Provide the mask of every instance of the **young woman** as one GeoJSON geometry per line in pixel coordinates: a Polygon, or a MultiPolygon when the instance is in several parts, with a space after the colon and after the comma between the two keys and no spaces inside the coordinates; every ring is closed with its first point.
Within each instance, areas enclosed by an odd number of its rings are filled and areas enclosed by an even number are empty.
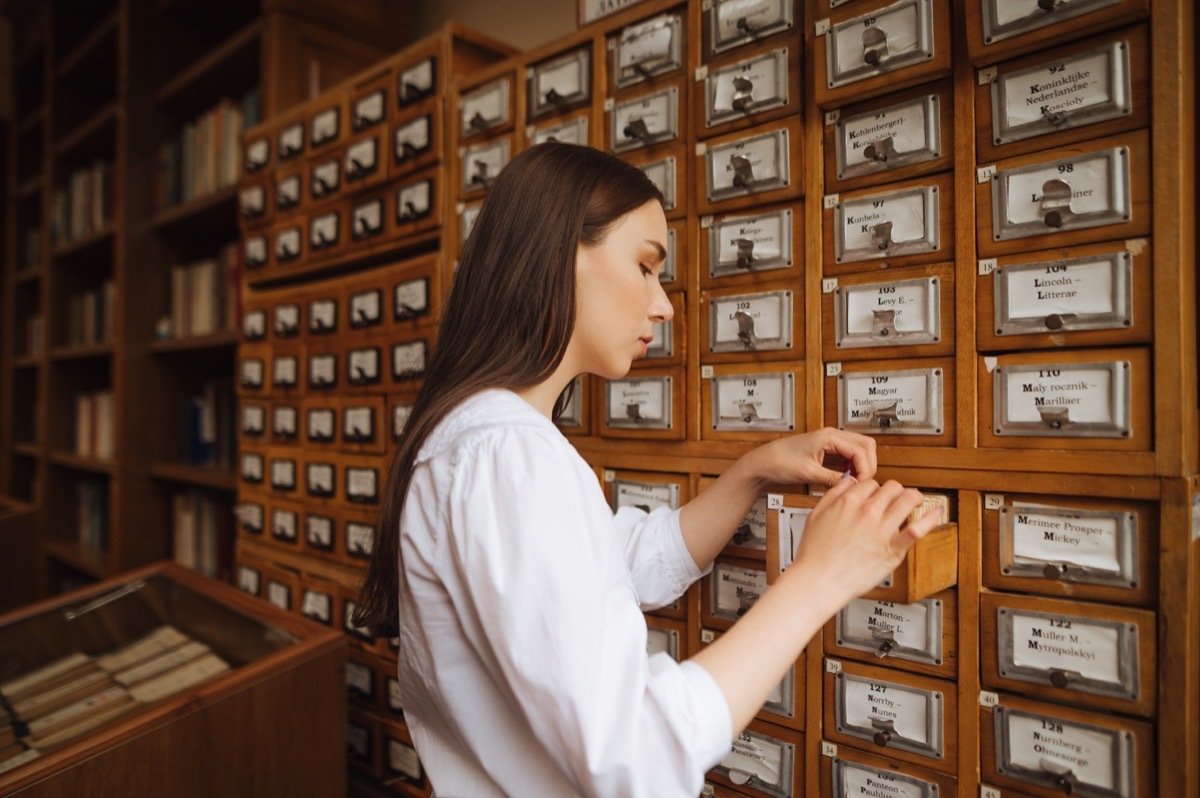
{"type": "Polygon", "coordinates": [[[706,771],[721,759],[815,632],[847,602],[876,584],[899,563],[909,545],[937,523],[934,514],[899,530],[921,495],[892,482],[877,484],[873,439],[830,429],[772,441],[739,459],[706,491],[678,511],[609,510],[596,476],[551,421],[577,374],[622,378],[651,341],[652,325],[671,318],[672,308],[658,281],[668,236],[659,191],[639,170],[594,149],[549,142],[517,155],[493,185],[462,253],[427,375],[391,469],[375,550],[355,622],[400,640],[400,679],[407,720],[418,752],[438,796],[697,796],[706,771]],[[809,517],[796,561],[729,632],[682,665],[664,654],[648,657],[643,611],[672,602],[705,573],[758,496],[770,485],[820,483],[830,489],[809,517]],[[827,470],[821,463],[832,452],[852,463],[857,479],[827,470]]]}

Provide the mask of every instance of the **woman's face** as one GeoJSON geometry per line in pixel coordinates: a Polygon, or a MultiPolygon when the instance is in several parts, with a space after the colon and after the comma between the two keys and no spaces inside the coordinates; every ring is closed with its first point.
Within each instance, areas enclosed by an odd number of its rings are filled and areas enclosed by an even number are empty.
{"type": "Polygon", "coordinates": [[[645,355],[655,322],[671,320],[674,309],[657,279],[666,255],[667,227],[661,204],[651,201],[616,221],[601,244],[594,246],[580,245],[576,265],[576,321],[568,353],[577,371],[612,379],[625,376],[634,360],[645,355]]]}

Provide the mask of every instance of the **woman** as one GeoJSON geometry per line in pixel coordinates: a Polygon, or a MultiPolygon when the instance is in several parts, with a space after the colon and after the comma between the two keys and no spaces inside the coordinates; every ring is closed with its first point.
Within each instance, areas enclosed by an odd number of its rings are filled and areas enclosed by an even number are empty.
{"type": "Polygon", "coordinates": [[[770,442],[737,460],[709,489],[678,511],[609,510],[594,473],[551,422],[577,374],[621,378],[646,350],[654,323],[671,319],[672,308],[658,281],[668,236],[659,191],[638,169],[594,149],[549,142],[515,157],[492,187],[462,254],[431,363],[389,475],[380,531],[355,623],[400,638],[400,681],[410,731],[439,798],[451,796],[696,796],[706,771],[721,759],[815,632],[845,603],[878,583],[937,519],[933,515],[897,531],[921,496],[894,483],[874,483],[874,441],[831,429],[770,442]],[[809,517],[797,560],[729,632],[685,663],[646,654],[646,627],[641,611],[670,603],[707,570],[753,503],[770,484],[822,483],[831,489],[809,517]],[[821,466],[825,453],[841,454],[861,479],[846,478],[821,466]]]}

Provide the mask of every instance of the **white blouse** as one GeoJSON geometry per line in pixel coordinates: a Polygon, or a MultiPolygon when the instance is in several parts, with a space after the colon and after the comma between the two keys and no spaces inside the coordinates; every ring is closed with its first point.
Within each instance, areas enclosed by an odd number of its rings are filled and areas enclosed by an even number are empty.
{"type": "Polygon", "coordinates": [[[448,414],[426,441],[417,459],[400,524],[400,680],[406,717],[418,753],[439,798],[512,795],[560,797],[574,795],[662,798],[699,795],[705,772],[730,751],[732,722],[724,694],[702,666],[676,662],[664,653],[647,656],[647,625],[640,611],[671,603],[702,575],[682,543],[678,511],[623,508],[613,516],[594,472],[548,419],[510,391],[489,390],[472,397],[448,414]]]}

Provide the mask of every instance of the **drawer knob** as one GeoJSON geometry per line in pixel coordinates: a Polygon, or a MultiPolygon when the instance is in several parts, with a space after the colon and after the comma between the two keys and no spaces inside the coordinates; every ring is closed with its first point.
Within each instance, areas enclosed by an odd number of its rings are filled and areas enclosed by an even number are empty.
{"type": "Polygon", "coordinates": [[[747,35],[752,35],[755,33],[755,29],[750,25],[746,16],[742,16],[737,19],[736,24],[736,29],[740,32],[747,35]]]}
{"type": "Polygon", "coordinates": [[[1053,580],[1057,580],[1065,577],[1068,572],[1068,565],[1065,563],[1060,564],[1048,563],[1043,567],[1043,575],[1046,579],[1053,580]]]}
{"type": "Polygon", "coordinates": [[[734,172],[733,185],[738,188],[746,188],[754,182],[753,168],[750,160],[743,156],[734,154],[730,158],[730,164],[734,172]]]}
{"type": "Polygon", "coordinates": [[[545,93],[544,98],[547,103],[559,106],[565,103],[565,99],[555,88],[551,88],[545,93]]]}
{"type": "Polygon", "coordinates": [[[404,82],[401,86],[400,93],[402,101],[407,101],[419,97],[423,92],[422,88],[411,82],[404,82]]]}
{"type": "Polygon", "coordinates": [[[755,322],[754,318],[744,311],[740,310],[734,314],[734,318],[738,325],[738,330],[737,337],[742,343],[745,349],[750,350],[755,349],[755,322]]]}
{"type": "Polygon", "coordinates": [[[474,163],[475,171],[471,178],[472,185],[484,185],[488,183],[488,174],[489,168],[487,162],[476,160],[474,163]]]}
{"type": "Polygon", "coordinates": [[[894,145],[892,136],[886,136],[878,141],[872,142],[865,147],[863,153],[865,158],[869,160],[881,163],[886,163],[889,159],[889,157],[897,154],[894,145]]]}
{"type": "Polygon", "coordinates": [[[896,311],[893,309],[874,309],[872,312],[873,316],[872,331],[875,336],[882,337],[889,337],[894,329],[896,311]]]}
{"type": "Polygon", "coordinates": [[[885,658],[891,653],[895,646],[895,631],[891,629],[883,630],[872,627],[871,634],[872,638],[880,642],[875,652],[875,656],[881,659],[885,658]]]}
{"type": "Polygon", "coordinates": [[[864,49],[864,60],[867,65],[878,66],[888,55],[887,33],[877,26],[872,26],[865,29],[862,34],[862,42],[864,49]]]}
{"type": "Polygon", "coordinates": [[[644,420],[640,412],[640,403],[628,403],[626,406],[626,417],[636,422],[640,422],[644,420]]]}
{"type": "Polygon", "coordinates": [[[416,218],[421,212],[411,200],[407,200],[398,215],[399,219],[407,219],[416,218]]]}
{"type": "Polygon", "coordinates": [[[754,103],[753,92],[754,86],[752,81],[745,77],[739,76],[734,79],[733,86],[736,95],[732,101],[732,107],[735,111],[744,112],[748,110],[754,103]]]}
{"type": "Polygon", "coordinates": [[[1040,406],[1038,412],[1042,421],[1046,426],[1052,429],[1059,430],[1071,423],[1069,416],[1069,408],[1062,406],[1040,406]]]}
{"type": "Polygon", "coordinates": [[[1072,770],[1067,766],[1059,762],[1047,758],[1043,758],[1038,762],[1043,771],[1053,777],[1053,782],[1067,795],[1073,795],[1078,779],[1072,770]]]}
{"type": "Polygon", "coordinates": [[[737,247],[737,260],[736,264],[738,268],[747,269],[752,268],[754,261],[753,251],[754,245],[753,239],[739,238],[733,242],[737,247]]]}
{"type": "Polygon", "coordinates": [[[894,721],[890,720],[884,720],[872,718],[871,723],[872,727],[876,730],[873,736],[873,740],[876,745],[882,747],[886,747],[894,735],[894,721]]]}
{"type": "Polygon", "coordinates": [[[644,142],[651,138],[651,134],[643,118],[637,118],[629,121],[623,129],[623,135],[627,138],[635,138],[644,142]]]}
{"type": "Polygon", "coordinates": [[[487,125],[487,120],[483,117],[482,113],[477,111],[471,118],[469,121],[469,128],[473,130],[483,130],[487,125]]]}
{"type": "Polygon", "coordinates": [[[872,426],[883,428],[889,428],[898,422],[898,400],[889,404],[876,406],[872,409],[870,421],[872,426]]]}
{"type": "Polygon", "coordinates": [[[1070,680],[1068,672],[1061,670],[1053,670],[1050,675],[1050,680],[1052,685],[1058,688],[1066,688],[1070,680]]]}
{"type": "Polygon", "coordinates": [[[893,227],[893,223],[889,221],[877,224],[872,227],[871,243],[880,251],[884,251],[890,248],[894,242],[891,235],[893,227]]]}
{"type": "Polygon", "coordinates": [[[1058,9],[1063,4],[1063,0],[1038,0],[1037,4],[1040,9],[1047,12],[1052,12],[1058,9]]]}
{"type": "Polygon", "coordinates": [[[1047,226],[1055,228],[1062,227],[1071,211],[1070,207],[1072,190],[1070,186],[1066,181],[1055,178],[1045,182],[1042,187],[1043,193],[1041,201],[1041,206],[1044,220],[1047,226]]]}
{"type": "Polygon", "coordinates": [[[739,403],[739,411],[743,422],[748,424],[758,422],[760,418],[757,413],[757,408],[752,404],[747,402],[739,403]]]}
{"type": "Polygon", "coordinates": [[[750,525],[744,523],[737,528],[732,538],[732,542],[736,545],[743,545],[751,541],[754,536],[753,531],[750,525]]]}
{"type": "Polygon", "coordinates": [[[1047,329],[1054,331],[1061,329],[1066,323],[1072,321],[1076,318],[1076,314],[1071,313],[1061,314],[1055,313],[1047,316],[1044,320],[1044,324],[1047,329]]]}
{"type": "Polygon", "coordinates": [[[401,141],[396,143],[396,161],[401,162],[407,160],[413,157],[417,154],[417,149],[410,141],[401,141]]]}

